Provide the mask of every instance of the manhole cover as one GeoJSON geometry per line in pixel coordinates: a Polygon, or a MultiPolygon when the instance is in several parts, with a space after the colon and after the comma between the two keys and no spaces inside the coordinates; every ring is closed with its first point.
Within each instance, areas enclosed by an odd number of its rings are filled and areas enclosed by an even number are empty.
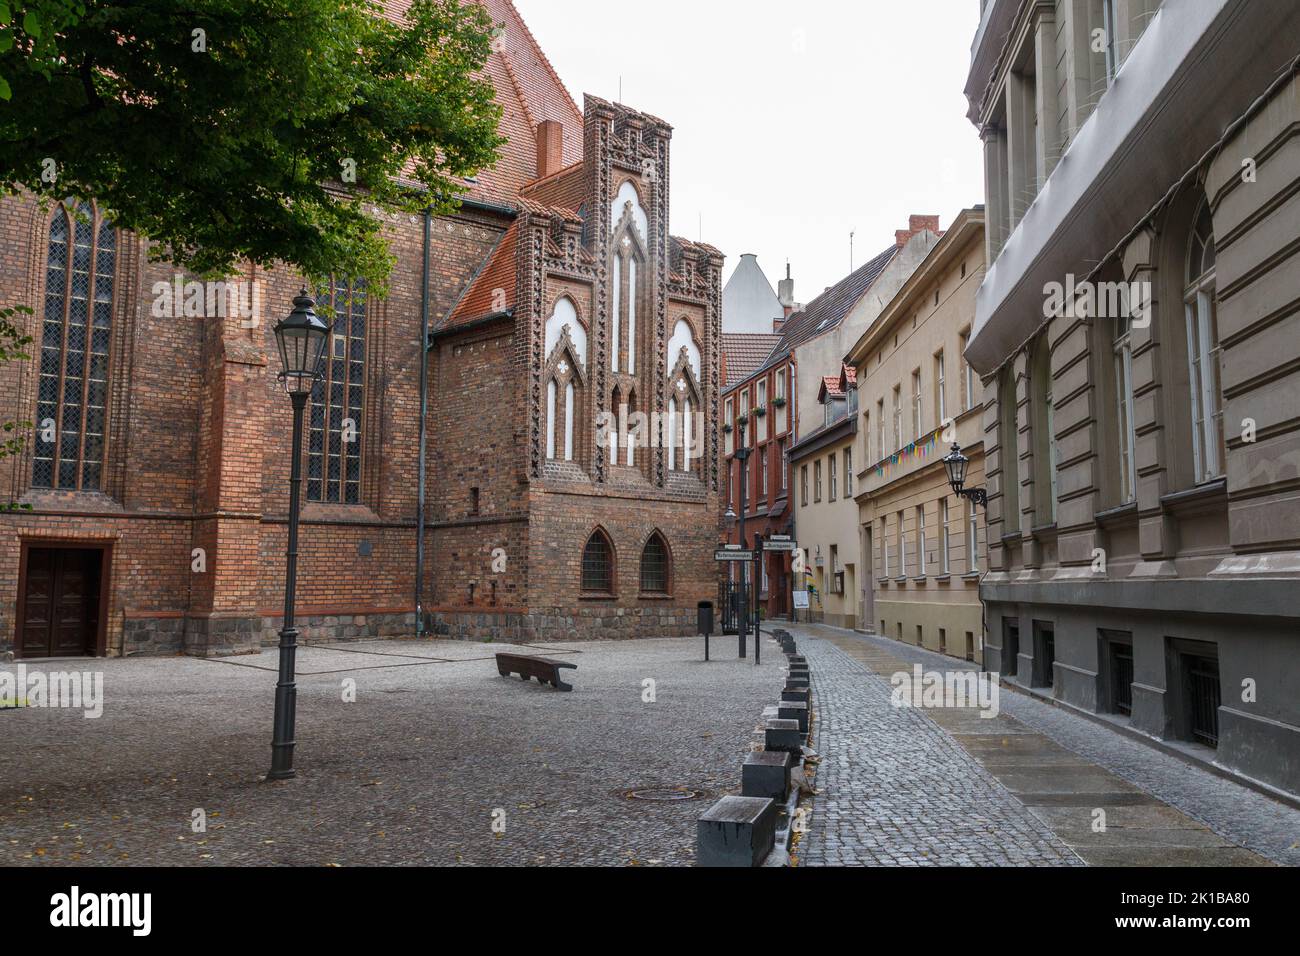
{"type": "Polygon", "coordinates": [[[676,787],[647,787],[635,788],[619,791],[619,795],[627,799],[652,802],[681,802],[702,799],[708,795],[708,791],[681,786],[676,787]]]}

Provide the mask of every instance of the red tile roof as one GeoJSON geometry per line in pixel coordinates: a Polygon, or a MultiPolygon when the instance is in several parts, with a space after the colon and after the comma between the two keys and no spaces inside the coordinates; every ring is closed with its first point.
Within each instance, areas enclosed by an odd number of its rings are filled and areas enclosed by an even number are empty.
{"type": "MultiPolygon", "coordinates": [[[[470,183],[467,197],[485,202],[513,206],[521,189],[537,177],[537,126],[545,120],[557,120],[564,128],[563,158],[566,166],[582,161],[584,116],[510,0],[462,0],[477,3],[486,9],[494,24],[502,29],[483,71],[495,88],[497,104],[503,109],[498,132],[507,138],[494,168],[482,170],[474,183],[470,183]]],[[[411,0],[382,0],[385,15],[394,22],[403,20],[411,0]]]]}
{"type": "Polygon", "coordinates": [[[515,282],[518,224],[517,220],[511,224],[489,256],[486,263],[442,325],[443,329],[465,324],[479,318],[514,308],[516,288],[515,282]]]}
{"type": "Polygon", "coordinates": [[[746,379],[761,367],[782,337],[778,334],[748,333],[725,333],[721,336],[722,342],[722,368],[724,389],[746,379]]]}
{"type": "Polygon", "coordinates": [[[828,394],[835,397],[841,396],[844,394],[840,387],[840,379],[836,376],[823,376],[823,390],[828,394]]]}
{"type": "Polygon", "coordinates": [[[559,207],[577,213],[585,203],[586,195],[585,167],[581,161],[547,177],[528,183],[521,190],[521,196],[534,200],[545,205],[559,207]]]}

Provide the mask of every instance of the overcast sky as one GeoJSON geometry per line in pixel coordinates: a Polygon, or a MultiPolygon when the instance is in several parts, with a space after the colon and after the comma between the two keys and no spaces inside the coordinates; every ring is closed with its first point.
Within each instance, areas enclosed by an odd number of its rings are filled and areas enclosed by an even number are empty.
{"type": "Polygon", "coordinates": [[[774,287],[790,259],[797,300],[806,302],[849,272],[849,232],[856,231],[854,262],[858,266],[893,242],[894,230],[906,226],[909,213],[939,213],[945,229],[961,209],[983,201],[982,151],[962,94],[978,17],[979,0],[649,0],[641,4],[615,4],[605,0],[515,0],[516,6],[579,105],[584,92],[619,100],[631,107],[659,116],[672,125],[672,233],[693,239],[703,238],[727,254],[726,279],[743,252],[755,253],[774,287]]]}

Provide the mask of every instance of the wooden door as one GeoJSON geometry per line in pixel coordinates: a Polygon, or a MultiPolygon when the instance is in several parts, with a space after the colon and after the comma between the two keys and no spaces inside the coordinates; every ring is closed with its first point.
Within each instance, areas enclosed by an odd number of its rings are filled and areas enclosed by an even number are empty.
{"type": "Polygon", "coordinates": [[[20,649],[23,658],[93,655],[97,648],[102,551],[94,549],[57,548],[30,548],[27,553],[20,649]]]}

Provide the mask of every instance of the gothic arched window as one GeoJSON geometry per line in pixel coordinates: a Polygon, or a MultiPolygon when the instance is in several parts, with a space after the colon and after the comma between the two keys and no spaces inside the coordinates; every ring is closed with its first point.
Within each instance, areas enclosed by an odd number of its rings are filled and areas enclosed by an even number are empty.
{"type": "Polygon", "coordinates": [[[640,579],[640,590],[645,593],[656,594],[665,594],[669,593],[670,573],[670,559],[667,545],[661,534],[657,530],[651,536],[644,546],[641,558],[640,579]]]}
{"type": "Polygon", "coordinates": [[[363,421],[368,300],[364,281],[336,278],[318,296],[318,313],[332,324],[325,361],[325,374],[313,389],[311,396],[308,451],[308,501],[359,504],[361,500],[361,438],[363,421]]]}
{"type": "Polygon", "coordinates": [[[593,532],[585,545],[582,558],[581,579],[581,591],[589,593],[612,594],[614,590],[614,553],[612,545],[603,531],[598,529],[593,532]]]}
{"type": "Polygon", "coordinates": [[[546,460],[574,461],[576,452],[575,436],[582,407],[580,396],[586,360],[587,344],[586,331],[579,320],[575,306],[566,296],[558,300],[545,328],[545,366],[546,388],[545,453],[546,460]]]}
{"type": "Polygon", "coordinates": [[[101,218],[90,203],[67,201],[56,211],[50,223],[37,404],[32,483],[34,487],[76,490],[100,490],[106,454],[106,417],[117,232],[112,223],[101,218]]]}

